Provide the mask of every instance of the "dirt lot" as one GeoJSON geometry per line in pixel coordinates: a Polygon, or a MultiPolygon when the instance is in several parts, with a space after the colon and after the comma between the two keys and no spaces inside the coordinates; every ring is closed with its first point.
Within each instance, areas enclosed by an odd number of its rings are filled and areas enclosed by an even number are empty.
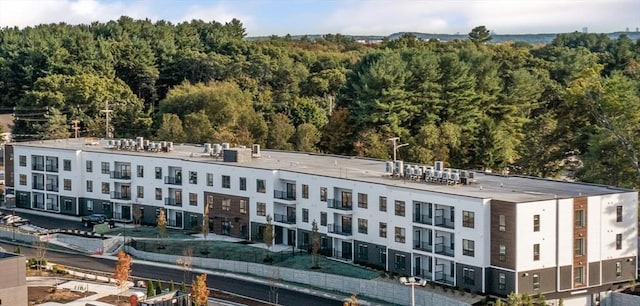
{"type": "Polygon", "coordinates": [[[95,292],[87,292],[83,293],[75,292],[65,289],[55,289],[55,287],[50,287],[47,286],[43,287],[28,287],[28,291],[29,305],[34,305],[43,303],[48,302],[52,302],[67,303],[74,300],[91,295],[96,294],[95,292]]]}
{"type": "Polygon", "coordinates": [[[114,295],[109,295],[96,300],[98,301],[118,306],[128,306],[130,305],[128,297],[120,296],[118,300],[118,296],[114,295]]]}

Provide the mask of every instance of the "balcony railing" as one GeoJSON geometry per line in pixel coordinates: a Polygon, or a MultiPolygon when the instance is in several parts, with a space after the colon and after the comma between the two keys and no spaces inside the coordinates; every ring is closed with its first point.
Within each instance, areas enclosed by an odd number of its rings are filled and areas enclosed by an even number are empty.
{"type": "Polygon", "coordinates": [[[115,192],[115,191],[110,193],[110,198],[112,199],[127,200],[131,200],[131,193],[125,192],[126,193],[120,192],[115,192]]]}
{"type": "Polygon", "coordinates": [[[57,165],[51,165],[47,164],[46,167],[46,171],[49,172],[56,172],[60,171],[57,169],[59,169],[57,165]]]}
{"type": "Polygon", "coordinates": [[[431,225],[433,221],[433,219],[432,217],[428,215],[421,214],[419,215],[414,215],[414,222],[431,225]]]}
{"type": "Polygon", "coordinates": [[[435,223],[434,225],[447,228],[453,229],[454,227],[454,221],[450,219],[442,217],[443,216],[436,216],[435,219],[435,223]]]}
{"type": "Polygon", "coordinates": [[[296,216],[294,215],[275,214],[274,214],[274,221],[276,222],[290,224],[295,224],[296,222],[296,216]]]}
{"type": "Polygon", "coordinates": [[[352,260],[352,256],[351,252],[344,252],[333,249],[333,257],[336,258],[347,260],[352,260]]]}
{"type": "Polygon", "coordinates": [[[173,198],[169,197],[165,197],[164,199],[164,203],[165,205],[174,206],[182,206],[182,200],[180,199],[173,198]]]}
{"type": "Polygon", "coordinates": [[[278,199],[287,200],[295,200],[296,198],[296,197],[295,193],[290,193],[286,191],[274,190],[274,198],[278,199]]]}
{"type": "Polygon", "coordinates": [[[430,252],[432,252],[433,247],[432,243],[425,241],[414,240],[414,249],[430,252]]]}
{"type": "Polygon", "coordinates": [[[180,177],[169,176],[165,176],[164,178],[164,182],[165,184],[178,185],[182,185],[182,178],[180,177]]]}
{"type": "Polygon", "coordinates": [[[437,254],[450,256],[454,256],[454,248],[452,248],[442,243],[437,243],[439,244],[435,244],[435,253],[437,254]]]}
{"type": "Polygon", "coordinates": [[[131,173],[129,172],[111,171],[110,174],[110,178],[115,179],[131,180],[131,173]]]}
{"type": "Polygon", "coordinates": [[[59,186],[56,184],[46,184],[46,190],[49,191],[58,192],[59,190],[59,186]]]}
{"type": "Polygon", "coordinates": [[[39,171],[44,171],[44,163],[36,163],[32,164],[32,170],[39,171]]]}
{"type": "Polygon", "coordinates": [[[454,283],[454,277],[451,275],[446,274],[443,272],[435,272],[435,276],[434,281],[435,281],[451,285],[455,284],[454,283]]]}
{"type": "Polygon", "coordinates": [[[44,184],[42,183],[32,183],[32,189],[43,190],[44,190],[44,184]]]}
{"type": "Polygon", "coordinates": [[[334,224],[328,224],[328,232],[345,236],[351,236],[352,234],[352,225],[350,224],[343,224],[343,226],[334,224]]]}
{"type": "Polygon", "coordinates": [[[420,277],[421,279],[432,280],[432,272],[431,272],[426,269],[421,269],[415,268],[414,271],[414,275],[420,277]]]}
{"type": "Polygon", "coordinates": [[[328,208],[332,208],[342,210],[352,210],[352,201],[346,201],[344,202],[340,200],[334,199],[329,199],[327,203],[328,203],[328,208]]]}

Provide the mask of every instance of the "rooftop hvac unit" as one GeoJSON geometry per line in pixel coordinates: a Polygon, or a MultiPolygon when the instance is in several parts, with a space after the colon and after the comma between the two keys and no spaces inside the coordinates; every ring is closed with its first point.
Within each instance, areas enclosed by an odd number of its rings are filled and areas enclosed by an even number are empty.
{"type": "Polygon", "coordinates": [[[142,137],[136,137],[136,145],[137,143],[138,147],[142,147],[144,144],[144,138],[142,137]]]}
{"type": "Polygon", "coordinates": [[[400,176],[404,174],[403,171],[404,171],[403,162],[404,161],[395,161],[394,170],[394,174],[400,176]]]}
{"type": "Polygon", "coordinates": [[[128,140],[123,140],[122,143],[123,148],[129,148],[130,146],[130,141],[128,140]]]}
{"type": "Polygon", "coordinates": [[[444,171],[442,171],[441,174],[441,179],[443,180],[447,180],[449,177],[448,172],[444,171]]]}
{"type": "Polygon", "coordinates": [[[229,143],[222,143],[222,150],[229,149],[230,147],[229,143]]]}
{"type": "Polygon", "coordinates": [[[213,150],[213,154],[216,155],[220,155],[222,151],[222,148],[220,144],[213,144],[212,148],[213,150]]]}
{"type": "Polygon", "coordinates": [[[203,154],[204,153],[210,154],[211,152],[211,144],[207,143],[205,143],[204,146],[203,154]]]}
{"type": "Polygon", "coordinates": [[[260,151],[260,145],[258,144],[253,144],[252,147],[252,154],[255,156],[260,156],[261,152],[260,151]]]}
{"type": "Polygon", "coordinates": [[[469,171],[468,174],[468,178],[470,179],[474,179],[475,177],[475,173],[471,171],[469,171]]]}
{"type": "Polygon", "coordinates": [[[441,161],[435,161],[435,171],[442,171],[444,167],[444,163],[441,161]]]}
{"type": "Polygon", "coordinates": [[[391,161],[386,161],[385,166],[385,174],[389,175],[393,174],[393,162],[391,161]]]}
{"type": "Polygon", "coordinates": [[[430,178],[434,177],[434,168],[430,166],[427,166],[425,172],[425,177],[430,178]]]}
{"type": "Polygon", "coordinates": [[[414,175],[420,177],[422,176],[423,172],[423,171],[422,167],[418,166],[414,166],[414,175]]]}
{"type": "Polygon", "coordinates": [[[120,148],[121,146],[121,140],[114,140],[114,143],[117,148],[120,148]]]}
{"type": "Polygon", "coordinates": [[[460,178],[467,178],[467,171],[465,170],[461,170],[460,173],[460,178]]]}
{"type": "Polygon", "coordinates": [[[173,142],[167,142],[167,151],[169,152],[173,151],[173,142]]]}
{"type": "Polygon", "coordinates": [[[109,147],[113,147],[114,145],[114,141],[112,140],[108,140],[108,145],[109,147]]]}
{"type": "Polygon", "coordinates": [[[148,149],[150,145],[150,141],[148,140],[144,140],[144,145],[143,145],[145,149],[148,149]]]}
{"type": "Polygon", "coordinates": [[[165,141],[163,141],[159,144],[161,144],[161,148],[166,148],[167,146],[167,142],[165,141]]]}
{"type": "Polygon", "coordinates": [[[453,172],[449,174],[449,179],[454,181],[459,182],[460,180],[459,174],[457,172],[453,172]]]}

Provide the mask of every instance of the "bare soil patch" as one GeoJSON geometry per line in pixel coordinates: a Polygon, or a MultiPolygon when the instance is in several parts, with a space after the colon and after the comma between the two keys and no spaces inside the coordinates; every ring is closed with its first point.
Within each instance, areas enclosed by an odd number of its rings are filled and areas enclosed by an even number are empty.
{"type": "Polygon", "coordinates": [[[109,295],[104,297],[103,297],[96,300],[102,302],[107,303],[118,306],[128,306],[130,305],[129,301],[129,297],[113,295],[109,295]]]}
{"type": "Polygon", "coordinates": [[[28,287],[28,293],[29,305],[34,305],[43,303],[48,302],[52,302],[67,303],[78,299],[84,297],[96,294],[95,292],[88,292],[82,293],[78,292],[74,292],[67,289],[56,289],[55,287],[47,286],[42,286],[40,287],[28,287]]]}

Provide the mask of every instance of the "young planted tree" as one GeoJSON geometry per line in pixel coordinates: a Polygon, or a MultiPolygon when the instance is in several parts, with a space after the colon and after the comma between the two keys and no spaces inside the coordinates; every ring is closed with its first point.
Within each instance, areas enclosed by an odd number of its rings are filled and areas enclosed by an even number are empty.
{"type": "MultiPolygon", "coordinates": [[[[121,250],[118,254],[118,259],[116,265],[114,276],[117,286],[121,294],[126,287],[127,281],[130,276],[131,272],[131,267],[132,259],[130,255],[121,250]]],[[[119,300],[119,294],[118,297],[119,300]]]]}
{"type": "Polygon", "coordinates": [[[38,275],[41,275],[43,265],[44,266],[46,266],[46,252],[47,250],[45,241],[37,240],[32,244],[34,245],[36,261],[37,261],[36,268],[37,266],[37,271],[38,275]]]}
{"type": "Polygon", "coordinates": [[[312,269],[318,269],[319,267],[319,260],[320,240],[320,236],[318,226],[316,220],[314,219],[312,223],[312,269]]]}
{"type": "Polygon", "coordinates": [[[207,239],[207,236],[209,232],[208,220],[209,212],[209,203],[206,203],[204,206],[204,212],[202,222],[202,226],[201,231],[205,240],[207,239]]]}
{"type": "Polygon", "coordinates": [[[155,294],[157,295],[162,293],[162,285],[159,279],[156,281],[155,290],[155,294]]]}
{"type": "Polygon", "coordinates": [[[156,222],[157,222],[158,238],[158,242],[161,246],[162,244],[161,242],[164,237],[166,233],[167,223],[166,216],[164,210],[165,209],[160,209],[156,222]]]}
{"type": "Polygon", "coordinates": [[[206,283],[206,279],[207,275],[202,273],[201,275],[197,276],[192,284],[191,289],[191,293],[193,300],[193,306],[206,306],[210,291],[207,287],[206,283]]]}
{"type": "Polygon", "coordinates": [[[349,299],[350,300],[344,301],[343,305],[346,306],[359,306],[360,304],[356,296],[356,294],[352,294],[349,299]]]}
{"type": "Polygon", "coordinates": [[[188,277],[190,280],[190,272],[192,264],[193,258],[193,249],[191,246],[187,246],[183,251],[183,256],[180,263],[184,270],[183,280],[183,284],[185,282],[188,277]]]}
{"type": "MultiPolygon", "coordinates": [[[[267,215],[266,218],[267,223],[264,230],[263,237],[264,242],[268,249],[270,251],[273,244],[274,232],[271,215],[267,215]]],[[[271,261],[272,259],[270,255],[268,255],[266,259],[267,261],[271,261]]]]}
{"type": "Polygon", "coordinates": [[[147,297],[151,297],[151,296],[155,295],[154,285],[152,281],[150,280],[148,280],[147,283],[147,297]]]}
{"type": "Polygon", "coordinates": [[[142,217],[142,210],[140,205],[134,205],[133,218],[134,216],[134,231],[139,231],[138,228],[139,224],[140,225],[142,217]]]}

